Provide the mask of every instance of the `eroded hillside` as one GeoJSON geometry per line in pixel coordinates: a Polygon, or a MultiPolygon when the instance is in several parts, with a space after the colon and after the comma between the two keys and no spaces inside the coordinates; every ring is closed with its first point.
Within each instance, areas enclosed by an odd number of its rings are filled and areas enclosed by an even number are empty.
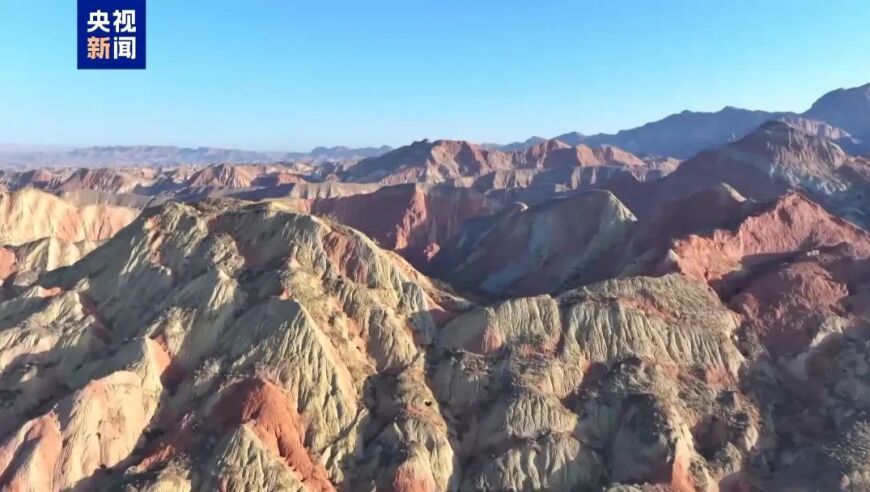
{"type": "MultiPolygon", "coordinates": [[[[728,491],[870,490],[870,164],[850,152],[863,120],[826,121],[788,115],[682,162],[585,144],[596,140],[572,135],[503,148],[440,139],[389,150],[322,149],[324,156],[351,153],[364,159],[0,172],[0,490],[216,491],[278,490],[429,492],[482,490],[728,491]]],[[[676,120],[709,122],[717,141],[735,125],[718,125],[720,114],[686,115],[647,127],[643,132],[679,129],[676,120]]],[[[823,117],[844,103],[832,99],[814,111],[823,117]]]]}
{"type": "MultiPolygon", "coordinates": [[[[446,285],[426,278],[403,259],[351,228],[276,204],[215,200],[150,209],[106,243],[74,265],[44,274],[0,305],[0,387],[3,396],[0,450],[1,486],[14,490],[527,490],[601,489],[621,485],[650,490],[743,490],[796,484],[786,465],[801,459],[820,488],[862,483],[862,352],[867,334],[868,235],[842,223],[812,219],[808,227],[795,227],[787,214],[818,206],[796,196],[739,214],[736,238],[771,213],[808,239],[781,240],[774,247],[789,251],[765,262],[734,256],[728,239],[714,239],[708,247],[731,255],[748,273],[738,276],[631,276],[600,281],[573,277],[560,265],[552,293],[488,303],[466,300],[446,285]],[[831,243],[837,227],[848,228],[852,245],[831,243]]],[[[560,208],[573,204],[601,222],[572,231],[547,265],[575,253],[570,241],[628,252],[636,220],[611,194],[599,193],[518,214],[515,232],[533,243],[550,236],[530,235],[540,221],[565,222],[560,208]]]]}

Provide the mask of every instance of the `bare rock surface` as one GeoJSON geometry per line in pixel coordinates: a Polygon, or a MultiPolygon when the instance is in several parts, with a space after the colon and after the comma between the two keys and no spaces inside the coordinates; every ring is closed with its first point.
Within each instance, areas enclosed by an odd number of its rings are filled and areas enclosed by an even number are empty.
{"type": "Polygon", "coordinates": [[[785,122],[770,121],[740,140],[721,148],[706,150],[680,165],[678,169],[661,180],[645,183],[634,180],[624,180],[606,185],[638,216],[645,217],[652,215],[663,205],[672,200],[684,198],[700,191],[725,183],[747,198],[758,201],[771,201],[790,191],[800,191],[824,206],[833,213],[861,225],[868,225],[870,218],[867,214],[870,209],[870,166],[866,159],[850,156],[839,146],[831,140],[807,133],[785,122]]]}
{"type": "MultiPolygon", "coordinates": [[[[783,115],[742,137],[725,135],[763,115],[727,109],[717,114],[685,114],[621,136],[661,133],[674,138],[660,144],[685,150],[712,136],[730,141],[681,163],[664,157],[638,156],[576,133],[557,140],[533,139],[505,150],[458,141],[421,141],[382,155],[378,149],[318,149],[320,156],[359,155],[363,160],[90,169],[60,168],[0,172],[0,241],[0,490],[47,491],[345,490],[349,491],[594,490],[637,492],[870,490],[870,235],[867,230],[870,165],[845,143],[861,144],[863,88],[831,93],[804,116],[783,115]],[[686,135],[681,122],[698,123],[698,134],[686,135]]],[[[127,149],[101,149],[98,153],[121,157],[127,149]]],[[[142,148],[135,152],[162,156],[166,150],[142,148]]]]}
{"type": "Polygon", "coordinates": [[[529,207],[520,203],[492,215],[468,222],[453,244],[449,244],[441,257],[435,259],[435,268],[441,271],[441,275],[455,285],[490,295],[524,295],[555,292],[566,285],[597,280],[606,277],[612,268],[611,262],[618,258],[612,251],[621,248],[635,219],[632,213],[609,192],[591,191],[529,207]]]}
{"type": "MultiPolygon", "coordinates": [[[[0,308],[0,486],[14,490],[398,490],[725,490],[778,489],[808,482],[826,490],[846,482],[861,490],[867,444],[864,352],[870,339],[867,234],[796,193],[766,204],[750,202],[726,186],[691,197],[655,220],[640,223],[611,193],[593,192],[485,218],[473,244],[494,256],[467,254],[461,260],[523,274],[491,291],[506,298],[495,302],[470,302],[354,229],[277,202],[253,204],[224,199],[150,208],[102,245],[71,265],[22,279],[0,308]],[[611,273],[639,244],[681,255],[684,267],[650,276],[611,273]],[[537,264],[521,268],[496,254],[514,243],[545,253],[537,264]],[[681,245],[707,242],[700,255],[681,245]],[[686,220],[666,228],[668,215],[686,220]],[[787,471],[795,462],[805,469],[797,475],[787,471]],[[703,275],[686,266],[704,264],[703,275]],[[666,239],[651,236],[659,227],[666,239]]],[[[407,223],[426,229],[451,226],[459,215],[424,196],[418,211],[444,218],[407,223]]],[[[415,187],[398,196],[417,200],[415,187]]]]}
{"type": "Polygon", "coordinates": [[[8,192],[0,193],[0,244],[17,245],[49,237],[71,242],[88,241],[101,241],[109,238],[135,218],[139,211],[124,208],[104,205],[97,205],[77,207],[53,195],[33,189],[26,189],[19,192],[8,192]]]}

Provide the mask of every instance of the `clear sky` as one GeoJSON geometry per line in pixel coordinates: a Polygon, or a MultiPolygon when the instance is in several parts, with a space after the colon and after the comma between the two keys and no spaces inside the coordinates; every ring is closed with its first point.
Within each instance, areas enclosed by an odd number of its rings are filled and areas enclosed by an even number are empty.
{"type": "Polygon", "coordinates": [[[505,142],[572,131],[592,133],[632,127],[683,109],[717,110],[726,105],[769,110],[804,110],[826,90],[870,83],[870,0],[600,0],[596,1],[444,0],[306,0],[148,0],[148,69],[141,71],[77,71],[75,56],[75,0],[0,0],[0,142],[75,145],[136,144],[202,145],[268,150],[306,150],[316,145],[401,145],[420,138],[460,138],[474,141],[505,142]]]}

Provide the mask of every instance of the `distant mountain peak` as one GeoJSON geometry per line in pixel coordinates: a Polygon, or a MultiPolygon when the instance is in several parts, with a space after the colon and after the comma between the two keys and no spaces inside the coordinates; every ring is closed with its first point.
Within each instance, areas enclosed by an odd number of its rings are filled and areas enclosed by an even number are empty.
{"type": "Polygon", "coordinates": [[[817,119],[843,129],[852,135],[864,139],[870,139],[870,83],[858,87],[835,90],[827,93],[817,100],[804,115],[805,116],[817,119]]]}
{"type": "MultiPolygon", "coordinates": [[[[870,83],[858,87],[834,90],[824,95],[814,103],[810,110],[802,114],[753,110],[727,105],[718,111],[695,111],[687,109],[637,127],[618,131],[613,134],[586,135],[576,132],[564,133],[553,138],[574,145],[586,144],[591,146],[614,145],[637,155],[667,156],[683,159],[689,158],[703,150],[736,141],[754,130],[767,120],[802,117],[817,122],[813,123],[796,123],[810,133],[840,141],[851,151],[858,153],[870,152],[870,83]]],[[[524,144],[515,143],[508,146],[515,148],[524,144]]]]}

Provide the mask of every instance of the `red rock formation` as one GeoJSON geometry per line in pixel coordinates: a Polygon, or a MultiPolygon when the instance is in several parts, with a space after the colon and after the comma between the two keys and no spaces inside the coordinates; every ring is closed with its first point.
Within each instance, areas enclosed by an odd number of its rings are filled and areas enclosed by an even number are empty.
{"type": "Polygon", "coordinates": [[[374,193],[314,201],[310,209],[312,213],[325,216],[360,230],[372,238],[381,246],[398,252],[418,268],[424,269],[443,244],[457,234],[464,220],[488,214],[495,210],[495,204],[473,190],[457,188],[429,187],[418,185],[404,185],[384,188],[374,193]]]}
{"type": "Polygon", "coordinates": [[[290,184],[295,184],[308,182],[304,177],[294,173],[286,172],[277,172],[260,175],[256,177],[250,184],[251,186],[272,187],[280,186],[290,184]]]}
{"type": "Polygon", "coordinates": [[[426,468],[422,467],[411,461],[407,461],[397,468],[394,474],[392,482],[392,490],[395,492],[436,492],[436,485],[430,471],[426,468]]]}
{"type": "Polygon", "coordinates": [[[668,202],[650,217],[639,222],[637,227],[633,233],[627,254],[631,259],[657,251],[659,256],[669,246],[672,240],[695,232],[708,230],[712,228],[728,228],[740,223],[757,205],[748,201],[733,189],[724,184],[719,186],[698,192],[688,197],[668,202]]]}
{"type": "Polygon", "coordinates": [[[12,248],[4,247],[0,249],[0,282],[4,281],[11,275],[17,271],[16,264],[17,262],[15,252],[12,248]]]}
{"type": "Polygon", "coordinates": [[[635,180],[625,179],[605,185],[641,218],[649,217],[666,203],[724,183],[732,187],[743,196],[758,201],[770,201],[791,190],[799,190],[833,210],[862,222],[870,220],[866,210],[870,210],[870,202],[866,192],[870,187],[870,167],[863,160],[850,157],[832,141],[808,134],[784,122],[774,121],[765,124],[739,141],[721,148],[704,151],[680,165],[675,171],[659,181],[644,183],[635,180]]]}
{"type": "Polygon", "coordinates": [[[832,216],[819,206],[800,194],[792,193],[755,212],[744,220],[734,230],[718,229],[709,234],[693,235],[677,240],[672,246],[675,256],[676,269],[689,277],[710,282],[715,282],[739,267],[749,268],[756,264],[768,261],[800,251],[807,251],[846,242],[852,243],[861,254],[870,253],[870,234],[838,218],[832,216]]]}
{"type": "Polygon", "coordinates": [[[857,328],[861,320],[870,318],[870,255],[866,240],[863,245],[842,245],[800,255],[784,263],[762,266],[750,271],[746,279],[735,280],[726,284],[725,289],[736,293],[729,301],[729,305],[744,316],[747,328],[757,335],[764,346],[775,356],[793,356],[803,351],[824,328],[827,319],[842,318],[846,330],[857,328]]]}
{"type": "Polygon", "coordinates": [[[363,160],[343,174],[344,180],[356,182],[377,182],[388,184],[415,182],[438,182],[465,177],[478,177],[492,172],[522,169],[535,170],[598,166],[643,167],[644,162],[632,154],[611,146],[595,148],[584,145],[570,146],[556,139],[537,144],[527,149],[508,152],[487,149],[481,146],[462,141],[439,140],[434,142],[424,140],[395,150],[382,156],[363,160]]]}
{"type": "Polygon", "coordinates": [[[238,188],[243,188],[251,186],[255,178],[250,171],[243,166],[239,166],[226,164],[206,167],[192,175],[186,183],[188,187],[203,187],[212,186],[238,188]]]}
{"type": "Polygon", "coordinates": [[[83,168],[75,171],[55,188],[62,190],[97,190],[115,193],[129,192],[136,186],[137,180],[128,173],[122,170],[108,169],[87,169],[83,168]]]}
{"type": "Polygon", "coordinates": [[[336,490],[328,479],[325,469],[311,457],[302,442],[305,430],[300,416],[295,409],[295,403],[276,386],[262,379],[247,379],[234,384],[225,390],[220,400],[211,411],[210,421],[225,432],[235,426],[250,425],[259,439],[270,449],[282,457],[291,470],[299,474],[302,480],[312,490],[329,491],[336,490]]]}
{"type": "Polygon", "coordinates": [[[503,152],[487,150],[481,146],[462,141],[439,140],[434,142],[423,140],[387,153],[381,156],[362,160],[343,174],[343,180],[355,182],[379,182],[385,184],[395,184],[413,182],[439,182],[458,177],[480,175],[498,169],[510,169],[511,163],[509,155],[503,152]]]}

